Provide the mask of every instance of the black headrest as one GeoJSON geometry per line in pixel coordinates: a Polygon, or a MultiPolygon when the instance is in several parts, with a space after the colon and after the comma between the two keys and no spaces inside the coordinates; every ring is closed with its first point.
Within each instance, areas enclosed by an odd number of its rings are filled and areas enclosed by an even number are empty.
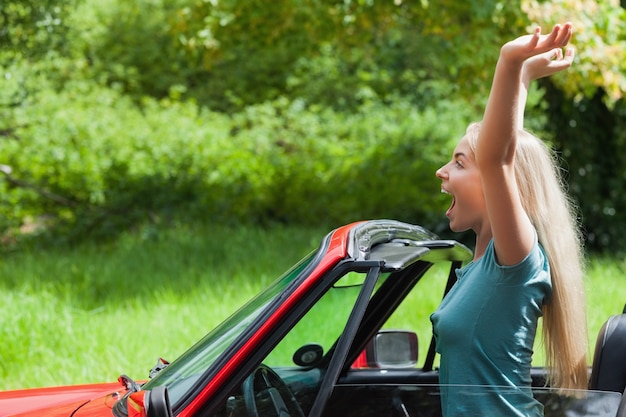
{"type": "Polygon", "coordinates": [[[624,314],[611,316],[604,324],[600,330],[596,344],[592,369],[590,384],[590,388],[593,389],[623,393],[626,387],[626,313],[624,314]]]}

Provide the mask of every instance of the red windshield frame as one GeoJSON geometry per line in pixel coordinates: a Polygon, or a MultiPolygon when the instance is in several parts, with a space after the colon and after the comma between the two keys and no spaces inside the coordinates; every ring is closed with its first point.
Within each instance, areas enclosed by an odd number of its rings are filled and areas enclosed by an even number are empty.
{"type": "Polygon", "coordinates": [[[250,357],[260,344],[272,334],[275,327],[279,325],[288,314],[311,290],[326,273],[347,256],[350,234],[351,230],[361,222],[356,222],[339,228],[332,232],[329,244],[325,254],[316,267],[310,274],[261,326],[257,332],[249,338],[237,353],[232,356],[207,385],[189,404],[178,416],[183,417],[190,417],[197,413],[201,408],[230,378],[233,373],[250,357]]]}

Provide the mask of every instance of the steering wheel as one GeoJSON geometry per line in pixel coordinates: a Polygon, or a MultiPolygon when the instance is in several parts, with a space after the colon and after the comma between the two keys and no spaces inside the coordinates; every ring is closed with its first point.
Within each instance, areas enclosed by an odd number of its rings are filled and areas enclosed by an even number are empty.
{"type": "Polygon", "coordinates": [[[279,417],[305,417],[303,412],[298,402],[286,384],[274,370],[264,364],[260,364],[252,374],[245,379],[242,385],[243,396],[246,409],[250,417],[260,417],[258,404],[262,404],[261,415],[266,415],[265,407],[271,406],[279,417]]]}

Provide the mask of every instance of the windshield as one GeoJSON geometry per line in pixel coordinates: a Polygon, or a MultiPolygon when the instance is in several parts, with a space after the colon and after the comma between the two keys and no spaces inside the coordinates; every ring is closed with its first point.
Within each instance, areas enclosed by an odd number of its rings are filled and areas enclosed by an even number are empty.
{"type": "MultiPolygon", "coordinates": [[[[287,399],[288,408],[297,403],[300,410],[307,416],[315,402],[325,379],[327,369],[331,364],[336,352],[338,340],[349,325],[349,320],[362,289],[369,271],[355,271],[345,270],[343,275],[338,274],[336,280],[291,328],[271,350],[261,359],[261,363],[229,394],[227,400],[220,404],[215,414],[207,414],[216,417],[249,416],[276,416],[275,402],[264,394],[274,393],[273,388],[278,389],[280,395],[287,399]],[[251,398],[256,398],[253,405],[251,398]]],[[[377,280],[379,290],[392,274],[375,272],[370,277],[377,280]]],[[[303,414],[292,410],[291,416],[303,414]]]]}
{"type": "Polygon", "coordinates": [[[142,387],[147,390],[166,384],[172,405],[179,401],[185,394],[225,351],[235,341],[239,339],[242,334],[255,320],[272,301],[276,299],[314,259],[315,251],[302,260],[266,289],[208,334],[194,346],[142,387]]]}

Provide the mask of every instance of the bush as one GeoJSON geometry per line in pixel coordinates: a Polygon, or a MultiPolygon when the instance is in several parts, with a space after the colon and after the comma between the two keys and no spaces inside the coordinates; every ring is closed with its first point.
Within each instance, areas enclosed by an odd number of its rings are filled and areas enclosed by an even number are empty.
{"type": "MultiPolygon", "coordinates": [[[[462,118],[443,122],[439,108],[420,113],[405,101],[399,100],[388,105],[378,102],[362,106],[357,113],[337,113],[327,108],[314,111],[298,107],[296,102],[283,110],[282,118],[284,122],[263,133],[261,126],[251,123],[251,128],[245,134],[274,138],[280,150],[278,164],[274,164],[275,179],[269,216],[275,219],[292,222],[327,222],[338,224],[366,218],[387,217],[432,224],[443,211],[443,203],[439,190],[439,182],[434,175],[435,170],[448,159],[452,148],[463,131],[465,123],[462,118]]],[[[265,118],[256,117],[257,122],[265,118]]]]}
{"type": "Polygon", "coordinates": [[[220,159],[212,154],[226,135],[228,125],[226,116],[211,114],[201,115],[195,106],[169,102],[157,103],[148,99],[143,108],[137,106],[128,98],[93,83],[83,82],[70,85],[62,92],[58,93],[50,89],[37,93],[36,104],[20,107],[14,118],[22,121],[18,130],[19,141],[8,141],[3,144],[5,161],[13,170],[12,177],[30,187],[8,187],[3,197],[5,215],[11,217],[12,204],[19,202],[23,209],[20,214],[36,217],[53,215],[56,219],[83,232],[94,228],[111,233],[118,226],[141,220],[150,212],[162,212],[187,203],[189,196],[199,194],[202,188],[203,168],[220,159]]]}
{"type": "Polygon", "coordinates": [[[139,106],[126,96],[91,82],[69,83],[61,93],[48,88],[40,92],[30,106],[21,106],[14,116],[21,126],[16,132],[20,140],[2,142],[5,163],[11,167],[13,183],[4,181],[1,206],[6,227],[22,225],[30,219],[42,219],[67,228],[70,236],[106,236],[145,221],[162,221],[176,215],[223,221],[281,222],[334,225],[364,218],[388,217],[433,224],[445,208],[434,172],[447,159],[466,123],[461,106],[450,109],[434,108],[421,113],[400,98],[388,104],[374,102],[362,106],[355,114],[339,113],[327,108],[305,107],[302,102],[282,99],[253,106],[231,117],[203,110],[192,103],[147,99],[139,106]],[[443,121],[444,114],[452,115],[443,121]]]}

